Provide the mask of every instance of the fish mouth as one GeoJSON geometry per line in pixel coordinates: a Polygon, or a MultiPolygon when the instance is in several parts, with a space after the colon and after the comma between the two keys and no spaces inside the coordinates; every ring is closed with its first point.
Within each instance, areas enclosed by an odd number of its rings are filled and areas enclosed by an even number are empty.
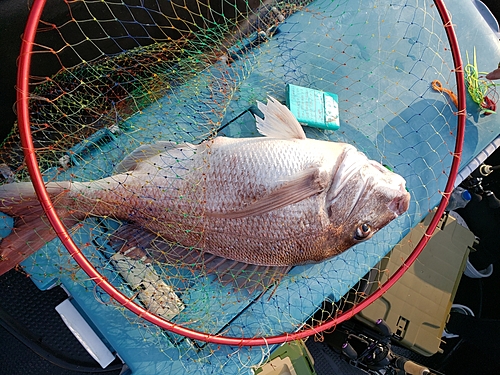
{"type": "Polygon", "coordinates": [[[400,194],[396,197],[389,203],[388,207],[396,216],[400,216],[408,210],[410,202],[410,196],[409,192],[406,191],[404,184],[400,184],[400,194]]]}

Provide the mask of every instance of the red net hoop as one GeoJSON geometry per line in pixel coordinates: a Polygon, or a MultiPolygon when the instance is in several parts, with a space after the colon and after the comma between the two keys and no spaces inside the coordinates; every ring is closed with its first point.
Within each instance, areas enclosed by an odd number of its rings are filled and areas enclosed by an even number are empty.
{"type": "MultiPolygon", "coordinates": [[[[449,168],[446,172],[446,185],[442,187],[442,198],[429,227],[408,258],[402,262],[401,267],[393,274],[372,294],[346,311],[337,313],[329,319],[310,328],[303,328],[295,331],[276,334],[256,334],[252,337],[227,336],[218,332],[214,333],[190,328],[186,325],[168,320],[155,314],[122,292],[100,272],[84,254],[73,239],[71,234],[61,220],[45,187],[45,181],[39,167],[38,149],[34,146],[31,108],[32,90],[30,86],[32,82],[32,66],[35,55],[36,37],[42,27],[40,22],[45,6],[45,0],[35,0],[32,7],[23,37],[22,49],[20,54],[17,86],[18,90],[18,98],[17,107],[19,132],[30,180],[33,184],[40,203],[47,217],[62,243],[72,257],[94,283],[108,294],[114,300],[141,318],[169,331],[196,340],[223,345],[245,346],[270,345],[304,338],[332,328],[356,314],[387,291],[415,261],[428,242],[438,223],[446,207],[450,193],[453,189],[460,161],[465,125],[465,99],[463,66],[451,18],[443,2],[437,0],[433,2],[442,22],[440,27],[444,28],[449,44],[449,51],[440,53],[448,53],[452,56],[453,64],[450,70],[449,80],[455,80],[451,87],[456,87],[458,106],[455,111],[456,127],[454,136],[456,140],[454,147],[450,152],[452,159],[449,168]]],[[[303,6],[302,11],[308,13],[308,6],[303,6]]],[[[431,12],[430,6],[427,10],[431,12]]]]}

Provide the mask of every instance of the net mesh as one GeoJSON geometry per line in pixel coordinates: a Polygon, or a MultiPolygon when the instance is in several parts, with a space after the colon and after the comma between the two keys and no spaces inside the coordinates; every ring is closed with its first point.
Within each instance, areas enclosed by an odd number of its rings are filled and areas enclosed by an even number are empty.
{"type": "MultiPolygon", "coordinates": [[[[456,105],[446,92],[433,90],[433,80],[454,93],[457,89],[450,46],[438,10],[431,1],[409,0],[398,4],[388,1],[188,1],[49,1],[37,29],[30,72],[30,110],[31,134],[44,181],[95,181],[114,175],[124,157],[136,149],[160,141],[170,145],[199,144],[219,136],[238,138],[258,136],[254,117],[257,101],[266,102],[269,95],[285,103],[287,83],[337,94],[340,123],[338,131],[304,127],[307,138],[348,143],[405,178],[411,198],[410,209],[369,240],[333,258],[319,263],[271,270],[267,267],[235,264],[203,252],[204,229],[196,224],[203,215],[203,199],[193,202],[177,213],[179,226],[172,229],[178,241],[113,218],[113,211],[97,215],[85,204],[65,216],[73,239],[99,273],[130,299],[152,313],[187,328],[213,335],[236,337],[268,337],[316,326],[359,303],[388,276],[380,264],[384,256],[440,202],[450,172],[457,131],[456,105]],[[195,232],[199,240],[186,245],[182,238],[195,232]]],[[[269,346],[246,348],[208,344],[173,334],[141,319],[113,300],[85,274],[56,239],[45,245],[23,263],[23,269],[44,289],[55,282],[64,283],[122,357],[135,358],[137,349],[158,361],[157,352],[170,366],[212,373],[243,373],[262,362],[273,348],[269,346]]],[[[29,180],[16,127],[0,148],[5,183],[29,180]]],[[[177,178],[186,179],[197,172],[186,167],[192,155],[187,151],[175,156],[177,178]]],[[[204,191],[202,177],[192,187],[204,191]]],[[[173,168],[170,163],[156,168],[173,168]]]]}

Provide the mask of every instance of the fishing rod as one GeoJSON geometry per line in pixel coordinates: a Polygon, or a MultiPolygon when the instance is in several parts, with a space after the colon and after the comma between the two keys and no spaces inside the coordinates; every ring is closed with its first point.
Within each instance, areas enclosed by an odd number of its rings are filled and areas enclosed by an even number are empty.
{"type": "Polygon", "coordinates": [[[486,199],[490,208],[495,209],[500,208],[500,200],[495,195],[493,191],[489,190],[485,190],[482,184],[484,177],[488,177],[492,173],[495,171],[500,170],[500,165],[494,166],[489,165],[485,164],[482,164],[464,180],[461,185],[470,192],[472,196],[474,201],[479,202],[484,198],[486,199]]]}

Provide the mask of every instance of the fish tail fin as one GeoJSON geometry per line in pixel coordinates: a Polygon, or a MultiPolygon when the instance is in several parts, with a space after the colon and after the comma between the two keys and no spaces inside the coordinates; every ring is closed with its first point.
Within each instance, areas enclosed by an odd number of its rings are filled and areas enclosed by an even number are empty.
{"type": "MultiPolygon", "coordinates": [[[[9,235],[2,239],[0,243],[0,275],[4,274],[56,237],[56,233],[52,228],[39,202],[33,186],[30,182],[20,182],[0,186],[0,211],[15,219],[9,235]]],[[[48,183],[46,188],[60,218],[64,220],[65,225],[73,225],[78,221],[67,208],[69,202],[67,196],[70,186],[69,182],[48,183]]]]}

